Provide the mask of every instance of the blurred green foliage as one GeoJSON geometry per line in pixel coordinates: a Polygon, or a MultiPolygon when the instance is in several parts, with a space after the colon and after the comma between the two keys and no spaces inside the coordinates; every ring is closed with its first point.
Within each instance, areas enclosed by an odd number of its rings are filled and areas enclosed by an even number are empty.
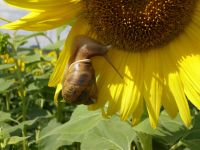
{"type": "Polygon", "coordinates": [[[10,35],[9,34],[5,34],[4,32],[4,34],[0,32],[0,54],[6,54],[8,52],[8,48],[10,44],[9,41],[10,35]]]}
{"type": "Polygon", "coordinates": [[[61,32],[66,28],[62,27],[57,30],[57,41],[53,42],[45,33],[41,32],[28,35],[19,35],[17,32],[11,35],[0,33],[0,117],[0,150],[55,150],[107,150],[170,150],[198,150],[200,142],[200,112],[191,106],[191,110],[193,117],[193,124],[190,130],[183,125],[179,116],[172,119],[163,111],[160,117],[157,129],[152,129],[149,123],[148,116],[144,114],[143,121],[133,128],[129,122],[122,122],[117,115],[109,119],[103,118],[100,111],[88,111],[86,106],[81,105],[74,110],[75,107],[61,102],[56,106],[53,101],[54,93],[55,89],[48,87],[48,81],[55,65],[61,48],[64,42],[60,37],[61,32]],[[37,39],[38,36],[42,36],[48,39],[49,43],[42,50],[38,42],[33,46],[26,47],[26,43],[32,38],[37,39]]]}
{"type": "Polygon", "coordinates": [[[57,107],[55,105],[53,100],[55,89],[48,87],[48,81],[56,62],[59,52],[59,47],[64,44],[59,41],[64,41],[59,39],[58,40],[61,45],[57,45],[57,48],[51,47],[53,43],[51,40],[47,46],[50,49],[40,49],[38,45],[26,47],[26,43],[32,38],[37,38],[38,36],[42,36],[49,39],[46,34],[41,32],[42,33],[33,33],[29,35],[20,35],[16,33],[10,36],[10,35],[4,33],[0,33],[0,103],[0,145],[1,149],[37,149],[38,145],[37,141],[40,133],[42,129],[46,126],[51,119],[56,118],[59,123],[66,122],[69,118],[74,107],[69,105],[64,108],[64,103],[57,107]]]}

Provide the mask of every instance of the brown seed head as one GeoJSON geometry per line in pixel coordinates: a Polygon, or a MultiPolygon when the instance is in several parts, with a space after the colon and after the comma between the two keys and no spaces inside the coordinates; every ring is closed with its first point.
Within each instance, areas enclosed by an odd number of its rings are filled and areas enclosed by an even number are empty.
{"type": "Polygon", "coordinates": [[[86,12],[87,12],[85,16],[91,26],[93,32],[97,33],[97,39],[105,44],[114,46],[118,48],[133,51],[143,50],[147,50],[163,46],[167,44],[180,34],[189,23],[190,23],[192,14],[195,7],[195,5],[198,0],[86,0],[86,12]]]}

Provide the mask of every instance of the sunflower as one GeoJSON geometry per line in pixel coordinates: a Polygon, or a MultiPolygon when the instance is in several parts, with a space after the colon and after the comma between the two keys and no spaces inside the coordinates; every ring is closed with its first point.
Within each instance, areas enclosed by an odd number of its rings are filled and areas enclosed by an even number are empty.
{"type": "Polygon", "coordinates": [[[107,62],[102,57],[96,57],[92,60],[97,75],[98,95],[98,99],[96,103],[89,106],[90,109],[96,109],[101,108],[108,117],[118,112],[122,120],[126,120],[131,118],[133,124],[138,123],[145,108],[146,107],[152,127],[156,127],[160,112],[161,106],[165,109],[171,117],[175,117],[178,111],[185,125],[190,127],[191,121],[191,117],[188,102],[189,101],[200,110],[200,43],[200,0],[97,0],[26,0],[4,0],[11,5],[16,6],[30,11],[30,13],[18,20],[3,26],[0,28],[15,29],[22,29],[35,31],[48,30],[66,24],[72,20],[76,20],[72,28],[57,62],[55,69],[50,78],[49,86],[53,87],[57,86],[55,97],[56,100],[62,88],[62,81],[67,63],[71,53],[71,47],[73,39],[78,35],[86,35],[95,39],[106,45],[107,43],[113,47],[109,50],[108,55],[112,63],[123,76],[122,80],[107,62]]]}

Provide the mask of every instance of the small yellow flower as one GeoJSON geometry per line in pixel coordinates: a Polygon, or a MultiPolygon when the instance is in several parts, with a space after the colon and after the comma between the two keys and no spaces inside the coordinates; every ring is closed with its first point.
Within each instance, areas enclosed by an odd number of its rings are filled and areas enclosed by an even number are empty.
{"type": "Polygon", "coordinates": [[[46,55],[52,58],[51,62],[53,66],[54,64],[55,66],[57,59],[57,55],[56,51],[52,51],[50,52],[46,55]]]}
{"type": "Polygon", "coordinates": [[[0,55],[0,57],[4,62],[6,64],[10,64],[14,63],[14,58],[11,57],[7,54],[3,54],[5,55],[0,55]]]}
{"type": "Polygon", "coordinates": [[[35,53],[41,56],[43,56],[43,51],[40,49],[35,48],[34,51],[35,53]]]}
{"type": "Polygon", "coordinates": [[[146,106],[152,127],[156,127],[160,112],[160,108],[164,107],[171,117],[175,117],[179,111],[182,119],[186,126],[191,125],[191,117],[188,104],[188,100],[200,110],[200,43],[200,0],[156,0],[142,1],[138,0],[134,1],[130,0],[52,0],[4,0],[10,4],[31,11],[28,15],[14,22],[2,26],[2,28],[32,30],[37,31],[51,29],[67,23],[76,17],[76,22],[72,28],[61,53],[54,71],[49,82],[49,86],[57,86],[55,97],[56,100],[62,87],[62,81],[67,62],[70,56],[72,42],[75,36],[81,34],[87,35],[100,41],[105,44],[111,44],[114,48],[110,49],[108,54],[113,64],[124,77],[123,81],[103,58],[94,58],[93,62],[96,73],[100,76],[97,80],[98,88],[98,103],[88,106],[92,109],[104,108],[106,104],[106,115],[114,115],[117,111],[123,120],[129,119],[131,115],[133,124],[137,124],[143,112],[144,106],[146,106]]]}
{"type": "Polygon", "coordinates": [[[17,62],[18,66],[22,73],[23,72],[25,71],[25,62],[22,60],[18,59],[17,62]]]}

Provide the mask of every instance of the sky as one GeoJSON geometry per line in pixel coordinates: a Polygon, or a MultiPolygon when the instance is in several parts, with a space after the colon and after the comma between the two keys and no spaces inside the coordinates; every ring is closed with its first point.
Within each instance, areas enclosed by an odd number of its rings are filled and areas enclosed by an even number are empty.
{"type": "MultiPolygon", "coordinates": [[[[27,13],[27,11],[15,8],[16,7],[12,7],[8,5],[2,0],[0,0],[0,17],[3,17],[9,20],[13,20],[12,21],[17,19],[19,18],[27,13]]],[[[1,25],[6,22],[0,20],[0,25],[1,25]]]]}

